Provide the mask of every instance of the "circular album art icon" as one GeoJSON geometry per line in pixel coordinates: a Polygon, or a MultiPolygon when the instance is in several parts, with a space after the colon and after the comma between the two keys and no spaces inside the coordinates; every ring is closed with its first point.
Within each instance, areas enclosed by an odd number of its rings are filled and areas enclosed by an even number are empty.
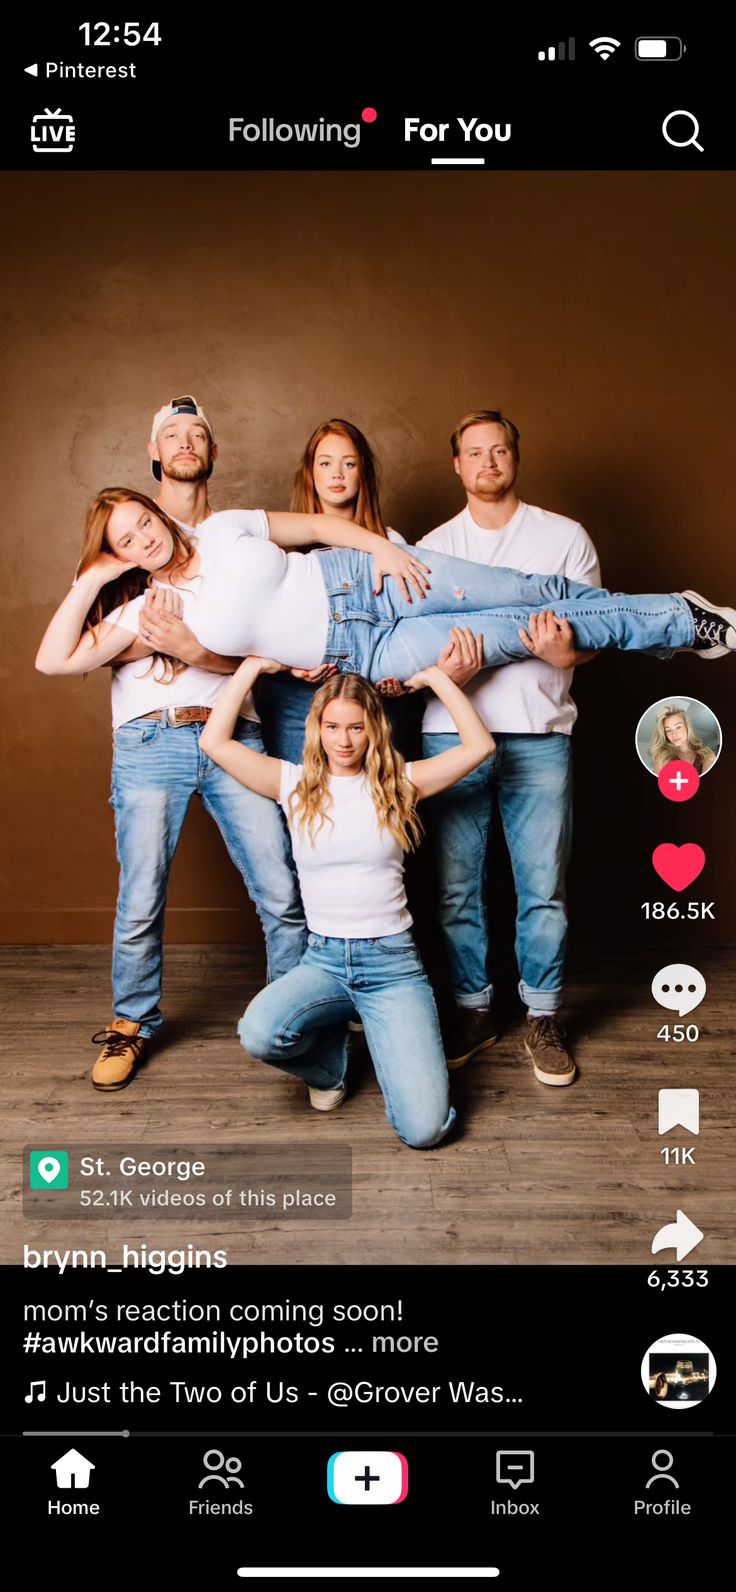
{"type": "Polygon", "coordinates": [[[654,1403],[666,1409],[681,1410],[695,1407],[707,1397],[716,1380],[716,1362],[706,1344],[700,1340],[685,1334],[672,1334],[653,1343],[644,1355],[641,1368],[642,1381],[645,1389],[654,1403]]]}

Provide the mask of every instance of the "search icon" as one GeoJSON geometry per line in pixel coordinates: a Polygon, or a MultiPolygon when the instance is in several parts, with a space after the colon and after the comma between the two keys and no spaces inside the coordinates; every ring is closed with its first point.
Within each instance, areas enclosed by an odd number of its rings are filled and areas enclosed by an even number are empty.
{"type": "Polygon", "coordinates": [[[667,115],[662,126],[662,132],[666,141],[674,147],[679,148],[694,146],[702,153],[704,150],[702,145],[697,141],[699,136],[699,124],[695,116],[687,110],[675,110],[667,115]],[[685,117],[692,126],[692,136],[682,140],[675,140],[668,131],[668,125],[675,117],[685,117]]]}

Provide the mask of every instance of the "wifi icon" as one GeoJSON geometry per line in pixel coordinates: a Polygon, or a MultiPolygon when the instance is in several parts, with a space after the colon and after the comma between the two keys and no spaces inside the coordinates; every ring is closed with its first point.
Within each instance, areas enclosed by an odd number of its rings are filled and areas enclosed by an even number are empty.
{"type": "Polygon", "coordinates": [[[620,42],[611,37],[600,37],[589,42],[591,47],[601,59],[607,60],[620,46],[620,42]]]}

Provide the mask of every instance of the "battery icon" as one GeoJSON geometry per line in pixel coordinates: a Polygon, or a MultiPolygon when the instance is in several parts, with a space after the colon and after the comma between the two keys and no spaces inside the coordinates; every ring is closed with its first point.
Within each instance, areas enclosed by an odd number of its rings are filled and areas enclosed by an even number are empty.
{"type": "Polygon", "coordinates": [[[679,37],[673,36],[651,37],[637,37],[635,44],[635,53],[636,59],[644,61],[672,61],[681,59],[686,49],[679,37]]]}

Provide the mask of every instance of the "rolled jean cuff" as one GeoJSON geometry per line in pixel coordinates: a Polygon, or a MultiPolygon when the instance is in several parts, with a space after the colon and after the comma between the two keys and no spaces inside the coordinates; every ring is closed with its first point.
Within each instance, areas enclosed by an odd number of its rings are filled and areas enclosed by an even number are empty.
{"type": "Polygon", "coordinates": [[[492,985],[489,985],[477,993],[470,994],[453,991],[453,998],[456,1005],[465,1010],[489,1010],[493,1001],[494,990],[492,985]]]}
{"type": "Polygon", "coordinates": [[[115,1007],[115,1019],[121,1019],[139,1024],[139,1033],[133,1037],[149,1039],[160,1029],[164,1021],[163,1014],[159,1013],[156,1017],[142,1019],[125,1011],[115,1007]]]}
{"type": "Polygon", "coordinates": [[[521,979],[518,986],[518,991],[522,1000],[527,1007],[537,1013],[545,1015],[552,1015],[556,1013],[562,1002],[563,993],[562,989],[554,991],[546,990],[541,991],[532,989],[521,979]]]}

